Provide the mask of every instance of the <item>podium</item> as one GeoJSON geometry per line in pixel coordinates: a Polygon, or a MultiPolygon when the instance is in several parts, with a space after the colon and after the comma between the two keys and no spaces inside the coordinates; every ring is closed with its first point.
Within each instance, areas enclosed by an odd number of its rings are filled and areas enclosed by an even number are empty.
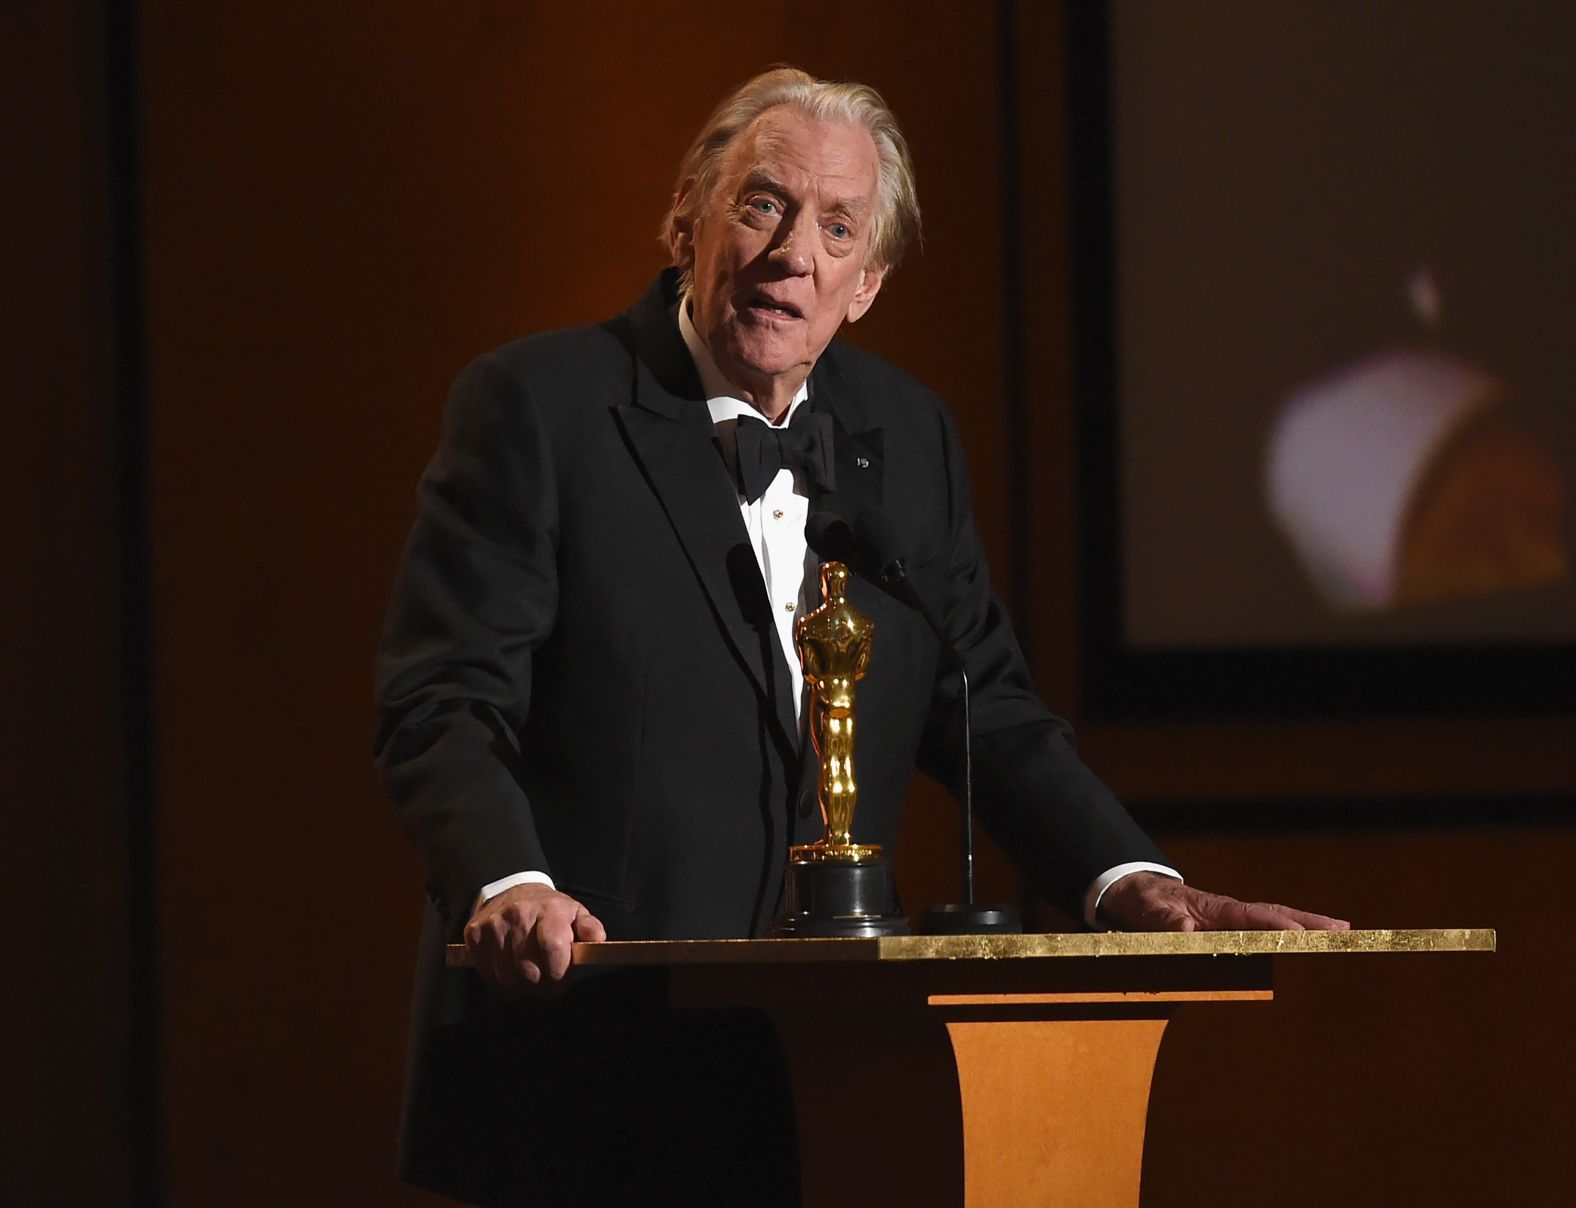
{"type": "MultiPolygon", "coordinates": [[[[1165,1026],[1176,1008],[1270,1001],[1274,967],[1281,960],[1383,953],[1493,952],[1493,930],[1459,930],[1139,933],[619,942],[574,945],[575,966],[664,967],[674,1008],[753,1007],[768,1013],[781,1037],[791,1075],[805,1208],[840,1205],[1014,1208],[1030,1205],[1137,1206],[1150,1084],[1165,1026]]],[[[465,964],[464,948],[453,947],[450,963],[465,964]]]]}

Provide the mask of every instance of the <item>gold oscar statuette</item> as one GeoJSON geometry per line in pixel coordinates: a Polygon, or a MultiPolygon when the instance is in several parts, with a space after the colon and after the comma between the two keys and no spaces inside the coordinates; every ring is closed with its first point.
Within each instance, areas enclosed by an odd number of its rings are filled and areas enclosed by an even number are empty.
{"type": "Polygon", "coordinates": [[[786,885],[786,914],[773,925],[775,934],[817,936],[867,936],[907,933],[906,921],[897,912],[891,874],[879,845],[856,843],[851,830],[859,793],[855,769],[855,685],[868,673],[875,630],[874,622],[854,608],[847,600],[849,573],[844,563],[829,560],[820,567],[823,604],[796,622],[795,639],[809,693],[809,736],[819,760],[818,799],[826,831],[820,840],[791,846],[786,885]]]}
{"type": "Polygon", "coordinates": [[[851,606],[846,599],[848,571],[841,562],[828,562],[821,567],[822,606],[797,621],[795,632],[796,645],[809,689],[809,733],[819,760],[818,798],[827,833],[817,842],[791,847],[792,859],[857,862],[880,857],[880,847],[855,844],[850,831],[859,793],[854,768],[855,714],[855,685],[868,671],[875,624],[851,606]]]}

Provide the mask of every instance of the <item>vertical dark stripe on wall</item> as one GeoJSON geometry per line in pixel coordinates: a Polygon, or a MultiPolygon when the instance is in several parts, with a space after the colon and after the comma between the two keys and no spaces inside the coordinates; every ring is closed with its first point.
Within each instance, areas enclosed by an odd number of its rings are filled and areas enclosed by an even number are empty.
{"type": "Polygon", "coordinates": [[[132,1205],[151,1206],[161,1203],[157,897],[154,792],[149,550],[147,529],[145,368],[142,296],[136,5],[134,0],[111,0],[107,7],[106,47],[112,238],[112,278],[120,480],[119,489],[125,667],[126,798],[130,952],[130,1040],[128,1077],[132,1205]]]}
{"type": "Polygon", "coordinates": [[[1007,471],[1009,514],[1009,603],[1028,662],[1033,665],[1032,637],[1034,629],[1026,614],[1029,599],[1028,464],[1026,429],[1027,392],[1024,359],[1025,344],[1022,270],[1021,135],[1019,116],[1017,52],[1017,0],[998,0],[996,13],[1001,144],[1000,185],[1001,207],[1001,275],[1003,295],[1003,382],[1008,439],[1004,453],[1007,471]]]}
{"type": "Polygon", "coordinates": [[[1111,653],[1122,645],[1123,580],[1117,438],[1112,227],[1111,129],[1108,6],[1102,0],[1065,0],[1069,136],[1069,189],[1072,254],[1070,265],[1073,286],[1072,355],[1077,470],[1075,480],[1079,507],[1079,617],[1085,712],[1091,712],[1092,694],[1109,673],[1111,653]]]}

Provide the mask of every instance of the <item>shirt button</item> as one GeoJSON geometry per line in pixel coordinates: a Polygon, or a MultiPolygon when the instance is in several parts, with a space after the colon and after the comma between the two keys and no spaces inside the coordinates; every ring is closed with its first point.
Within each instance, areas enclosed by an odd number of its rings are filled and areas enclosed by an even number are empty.
{"type": "Polygon", "coordinates": [[[782,509],[774,509],[772,513],[773,520],[781,520],[785,514],[782,509]]]}
{"type": "Polygon", "coordinates": [[[792,602],[785,602],[783,606],[784,610],[791,613],[795,610],[795,604],[792,602]]]}

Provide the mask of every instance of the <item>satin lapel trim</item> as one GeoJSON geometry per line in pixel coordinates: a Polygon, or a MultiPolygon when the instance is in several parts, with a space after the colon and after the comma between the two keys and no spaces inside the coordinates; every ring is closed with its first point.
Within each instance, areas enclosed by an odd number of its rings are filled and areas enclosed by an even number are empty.
{"type": "Polygon", "coordinates": [[[834,454],[836,491],[816,493],[811,502],[812,511],[822,510],[834,512],[851,523],[863,510],[882,507],[884,488],[883,429],[875,428],[856,433],[848,431],[834,410],[831,414],[835,446],[834,454]]]}
{"type": "Polygon", "coordinates": [[[618,416],[633,452],[658,497],[729,642],[764,698],[771,702],[781,741],[791,753],[798,745],[788,667],[784,664],[759,568],[740,514],[736,489],[715,446],[710,416],[703,402],[682,400],[666,391],[637,358],[637,390],[635,402],[618,407],[618,416]]]}
{"type": "Polygon", "coordinates": [[[811,511],[831,511],[852,523],[861,511],[883,506],[884,490],[884,431],[866,422],[866,411],[857,389],[843,376],[835,343],[816,367],[811,380],[811,405],[815,411],[830,415],[834,428],[836,491],[816,493],[811,502],[811,511]]]}

